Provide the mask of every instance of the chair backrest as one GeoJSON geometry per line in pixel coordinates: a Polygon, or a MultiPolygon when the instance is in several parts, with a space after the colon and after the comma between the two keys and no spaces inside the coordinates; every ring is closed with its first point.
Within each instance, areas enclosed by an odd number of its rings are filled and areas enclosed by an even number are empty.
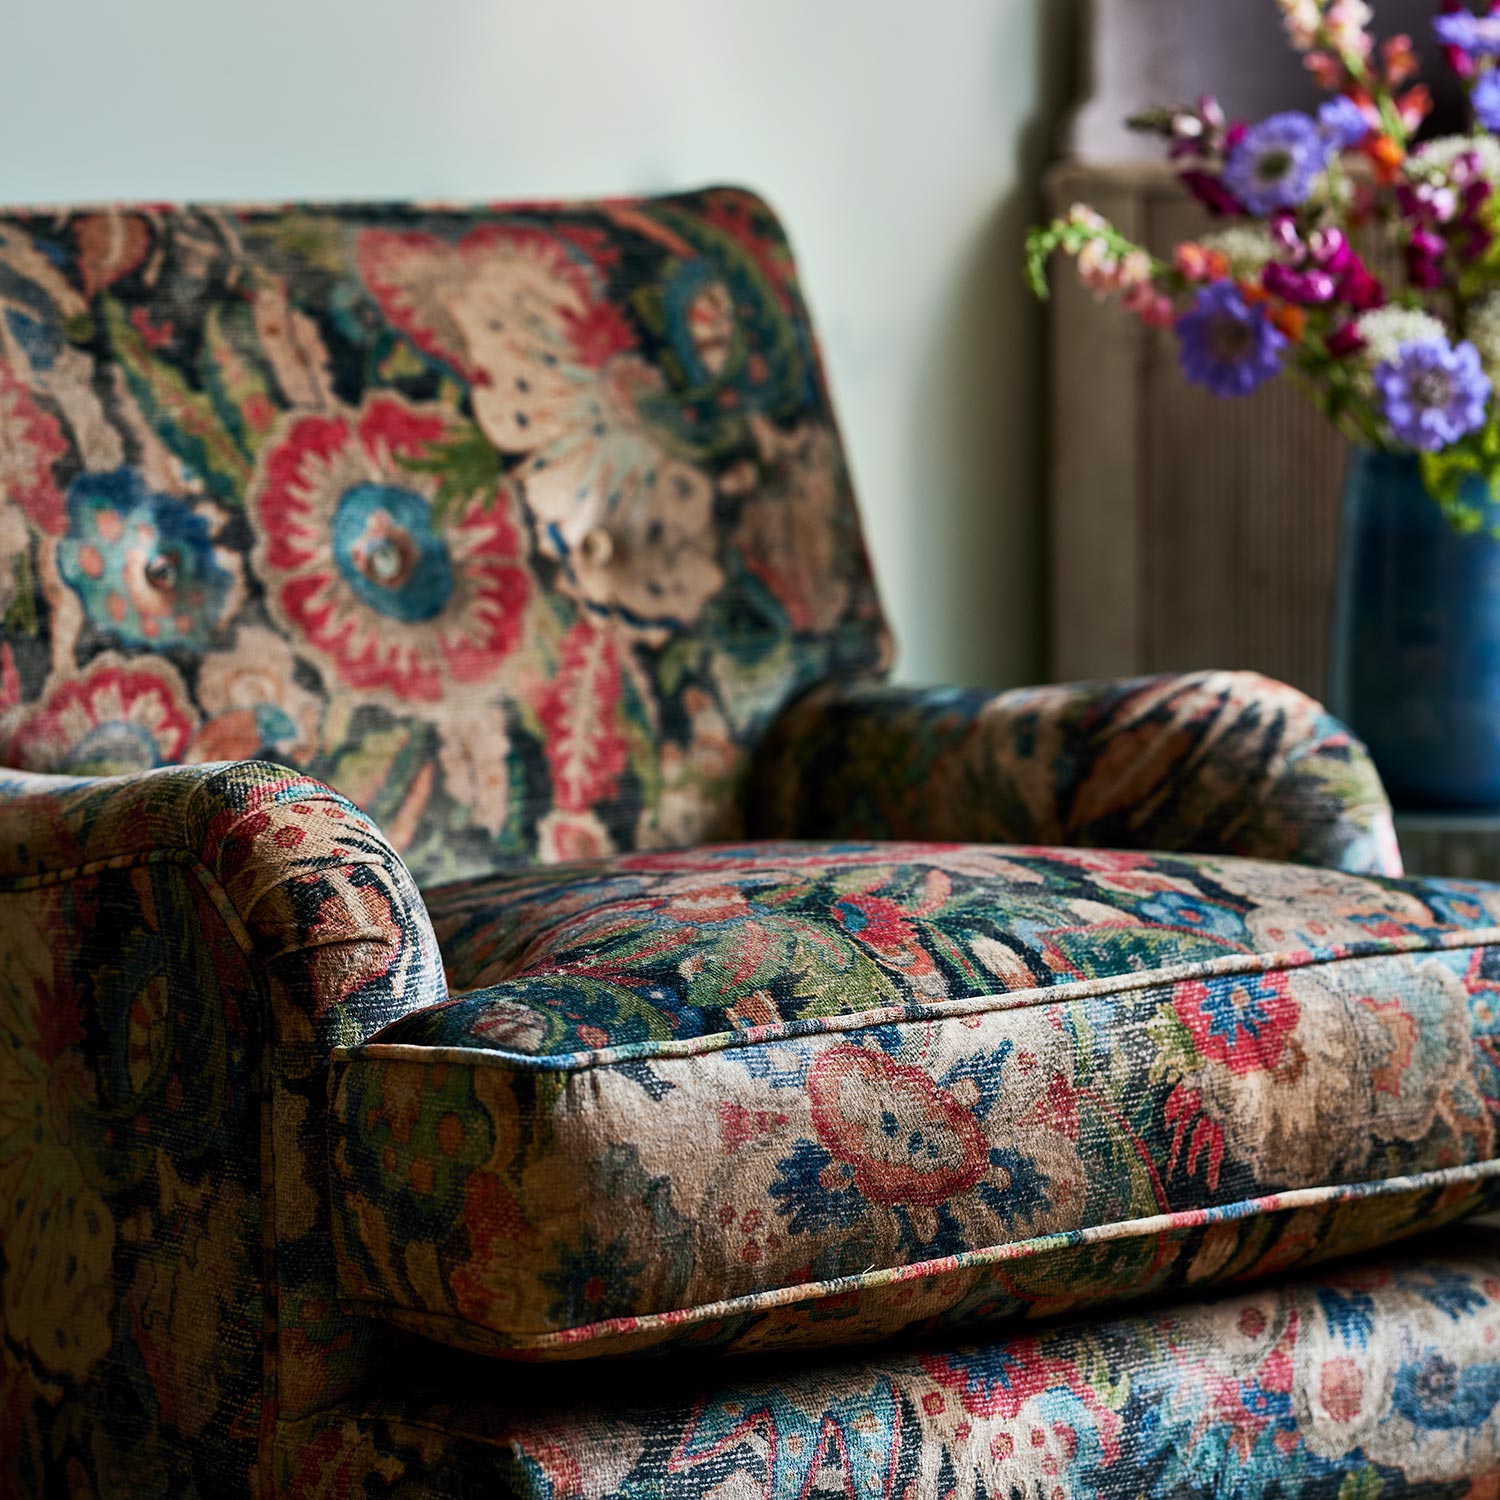
{"type": "Polygon", "coordinates": [[[772,716],[817,680],[882,671],[889,650],[816,348],[783,232],[764,203],[740,189],[714,189],[668,197],[559,205],[210,207],[149,205],[0,212],[0,765],[108,775],[181,762],[268,758],[323,778],[374,814],[425,883],[528,862],[734,834],[746,760],[772,716]]]}

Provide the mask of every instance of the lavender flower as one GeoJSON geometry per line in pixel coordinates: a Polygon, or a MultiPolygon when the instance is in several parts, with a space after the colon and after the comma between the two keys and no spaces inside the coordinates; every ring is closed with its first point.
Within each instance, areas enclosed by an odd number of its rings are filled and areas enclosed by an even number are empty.
{"type": "Polygon", "coordinates": [[[1433,21],[1433,29],[1439,41],[1445,46],[1455,48],[1472,56],[1500,56],[1500,16],[1478,17],[1468,12],[1437,16],[1433,21]]]}
{"type": "Polygon", "coordinates": [[[1492,384],[1483,371],[1477,348],[1467,341],[1453,347],[1445,337],[1403,344],[1392,358],[1378,365],[1372,374],[1382,413],[1396,440],[1420,451],[1438,452],[1484,425],[1492,384]]]}
{"type": "Polygon", "coordinates": [[[1319,128],[1336,150],[1352,149],[1363,143],[1371,132],[1371,126],[1364,113],[1355,102],[1344,95],[1320,105],[1317,117],[1319,128]]]}
{"type": "Polygon", "coordinates": [[[1266,215],[1281,209],[1298,207],[1309,198],[1316,177],[1327,167],[1331,143],[1316,121],[1306,114],[1292,111],[1275,114],[1249,128],[1229,153],[1223,173],[1223,184],[1256,215],[1266,215]]]}
{"type": "Polygon", "coordinates": [[[1489,130],[1500,131],[1500,69],[1490,69],[1483,73],[1475,83],[1471,93],[1471,102],[1479,123],[1489,130]]]}
{"type": "Polygon", "coordinates": [[[1288,341],[1270,322],[1263,309],[1249,306],[1232,283],[1226,281],[1207,286],[1198,292],[1194,308],[1179,318],[1176,327],[1181,346],[1181,365],[1186,378],[1205,387],[1218,397],[1247,395],[1280,372],[1281,353],[1288,341]]]}

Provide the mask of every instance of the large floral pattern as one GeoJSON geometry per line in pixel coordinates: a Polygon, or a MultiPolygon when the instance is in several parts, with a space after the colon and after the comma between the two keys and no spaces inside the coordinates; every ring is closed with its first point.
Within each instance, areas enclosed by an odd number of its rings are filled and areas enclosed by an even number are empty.
{"type": "Polygon", "coordinates": [[[1471,1264],[1441,1281],[1446,1340],[1411,1313],[1426,1294],[1386,1269],[1319,1295],[1338,1340],[1302,1339],[1303,1305],[1279,1290],[1201,1335],[1234,1369],[1192,1362],[1196,1408],[1137,1351],[1175,1337],[1168,1321],[1091,1351],[1044,1334],[977,1348],[945,1341],[827,1388],[699,1389],[670,1420],[643,1409],[590,1436],[543,1408],[522,1445],[468,1444],[459,1408],[406,1425],[383,1417],[420,1358],[473,1391],[458,1346],[545,1359],[665,1349],[799,1349],[950,1330],[1269,1274],[1444,1224],[1494,1202],[1500,975],[1488,889],[1340,874],[1398,869],[1386,803],[1361,747],[1300,694],[1238,673],[990,696],[874,688],[890,652],[810,325],[781,226],[751,193],[714,191],[578,205],[118,209],[0,214],[0,766],[0,883],[0,1492],[31,1496],[518,1493],[671,1500],[741,1488],[990,1497],[1005,1486],[1088,1484],[1131,1456],[1171,1479],[1179,1454],[1307,1451],[1316,1483],[1456,1482],[1491,1439],[1492,1371],[1453,1330],[1479,1328],[1495,1296],[1471,1264]],[[1099,844],[1299,859],[1309,866],[926,844],[651,850],[740,837],[754,833],[1099,844]]]}
{"type": "Polygon", "coordinates": [[[527,863],[738,832],[751,756],[777,713],[815,681],[879,672],[889,650],[840,447],[784,235],[753,195],[726,189],[641,202],[458,209],[330,206],[221,212],[169,207],[0,216],[0,710],[28,706],[20,741],[27,766],[127,772],[164,760],[266,757],[345,788],[385,826],[424,883],[527,863]],[[79,731],[78,714],[36,716],[37,705],[79,696],[104,659],[132,672],[169,664],[190,748],[120,739],[116,762],[45,736],[79,731]]]}
{"type": "Polygon", "coordinates": [[[713,488],[707,473],[671,453],[644,424],[639,409],[647,396],[662,391],[665,378],[640,357],[632,327],[604,298],[602,276],[588,250],[605,251],[603,243],[570,243],[529,226],[485,227],[452,247],[427,235],[368,231],[360,241],[360,266],[394,322],[408,330],[421,347],[466,368],[475,385],[475,419],[498,449],[524,458],[518,474],[545,553],[566,563],[565,576],[586,601],[646,623],[693,621],[724,582],[712,529],[713,488]]]}
{"type": "Polygon", "coordinates": [[[1489,991],[1500,965],[1500,891],[1442,881],[1372,877],[1235,858],[991,846],[786,843],[630,854],[433,892],[429,903],[454,991],[442,1005],[409,1013],[336,1061],[333,1171],[341,1273],[348,1294],[415,1330],[485,1351],[564,1359],[685,1344],[746,1349],[882,1337],[927,1323],[1056,1313],[1091,1302],[1258,1274],[1436,1224],[1500,1199],[1498,1014],[1489,991]],[[444,1179],[455,1167],[421,1124],[445,1114],[458,1076],[468,1078],[467,1114],[507,1146],[413,1208],[403,1183],[444,1179]],[[476,1215],[502,1201],[511,1230],[478,1253],[476,1215]]]}
{"type": "Polygon", "coordinates": [[[318,1465],[337,1470],[348,1486],[418,1473],[438,1494],[493,1493],[500,1476],[514,1500],[717,1500],[738,1495],[808,1500],[986,1500],[998,1496],[1045,1496],[1049,1500],[1179,1500],[1183,1497],[1403,1497],[1492,1494],[1500,1457],[1500,1248],[1493,1231],[1473,1230],[1419,1251],[1384,1255],[1246,1294],[1054,1325],[1041,1332],[881,1351],[857,1361],[799,1358],[778,1372],[694,1360],[679,1372],[654,1366],[649,1382],[622,1382],[619,1369],[491,1371],[478,1383],[434,1362],[414,1368],[398,1392],[314,1418],[285,1457],[287,1476],[310,1483],[318,1465]]]}
{"type": "Polygon", "coordinates": [[[136,473],[123,469],[82,476],[71,486],[67,499],[69,531],[56,552],[60,574],[83,601],[85,612],[97,628],[132,646],[205,646],[238,602],[237,558],[214,545],[214,524],[181,498],[150,493],[136,473]]]}
{"type": "Polygon", "coordinates": [[[519,560],[519,542],[502,494],[472,507],[445,533],[432,511],[438,482],[417,467],[431,450],[454,438],[453,422],[442,409],[421,410],[381,395],[356,412],[294,418],[267,449],[264,471],[247,500],[263,527],[265,564],[276,607],[294,631],[329,661],[338,680],[357,690],[388,693],[400,700],[440,703],[456,690],[490,679],[520,642],[530,582],[519,560]]]}
{"type": "Polygon", "coordinates": [[[186,760],[198,720],[180,676],[165,660],[127,659],[109,652],[96,658],[85,673],[58,686],[38,704],[17,706],[0,718],[0,757],[6,764],[30,770],[86,775],[148,770],[186,760]]]}

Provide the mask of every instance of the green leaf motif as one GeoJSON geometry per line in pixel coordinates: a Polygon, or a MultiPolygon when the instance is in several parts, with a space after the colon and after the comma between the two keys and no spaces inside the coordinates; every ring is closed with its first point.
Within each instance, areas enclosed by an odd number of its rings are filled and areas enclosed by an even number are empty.
{"type": "Polygon", "coordinates": [[[144,338],[133,328],[120,304],[106,297],[101,304],[108,336],[130,389],[149,425],[183,464],[201,479],[218,499],[238,508],[252,475],[252,461],[225,426],[210,396],[189,386],[180,373],[154,355],[144,338]]]}
{"type": "Polygon", "coordinates": [[[1375,1465],[1371,1464],[1358,1471],[1345,1474],[1338,1493],[1338,1500],[1380,1500],[1385,1488],[1384,1481],[1375,1465]]]}
{"type": "Polygon", "coordinates": [[[446,524],[473,502],[484,506],[494,502],[502,473],[500,453],[477,427],[466,425],[458,434],[444,442],[432,445],[420,456],[401,456],[398,461],[408,472],[434,477],[438,482],[432,505],[434,525],[446,524]]]}

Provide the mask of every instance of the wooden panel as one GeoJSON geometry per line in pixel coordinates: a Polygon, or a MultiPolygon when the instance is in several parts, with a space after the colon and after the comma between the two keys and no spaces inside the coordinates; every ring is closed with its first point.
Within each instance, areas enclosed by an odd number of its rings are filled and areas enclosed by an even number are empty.
{"type": "MultiPolygon", "coordinates": [[[[1053,675],[1066,678],[1213,667],[1254,668],[1321,697],[1325,690],[1327,624],[1338,535],[1339,499],[1346,446],[1291,380],[1277,381],[1245,400],[1219,400],[1180,377],[1174,336],[1154,333],[1081,292],[1061,266],[1051,319],[1053,369],[1051,534],[1053,675]]],[[[1161,254],[1209,223],[1167,170],[1153,166],[1089,168],[1073,164],[1054,172],[1049,193],[1056,212],[1082,198],[1161,254]]]]}

